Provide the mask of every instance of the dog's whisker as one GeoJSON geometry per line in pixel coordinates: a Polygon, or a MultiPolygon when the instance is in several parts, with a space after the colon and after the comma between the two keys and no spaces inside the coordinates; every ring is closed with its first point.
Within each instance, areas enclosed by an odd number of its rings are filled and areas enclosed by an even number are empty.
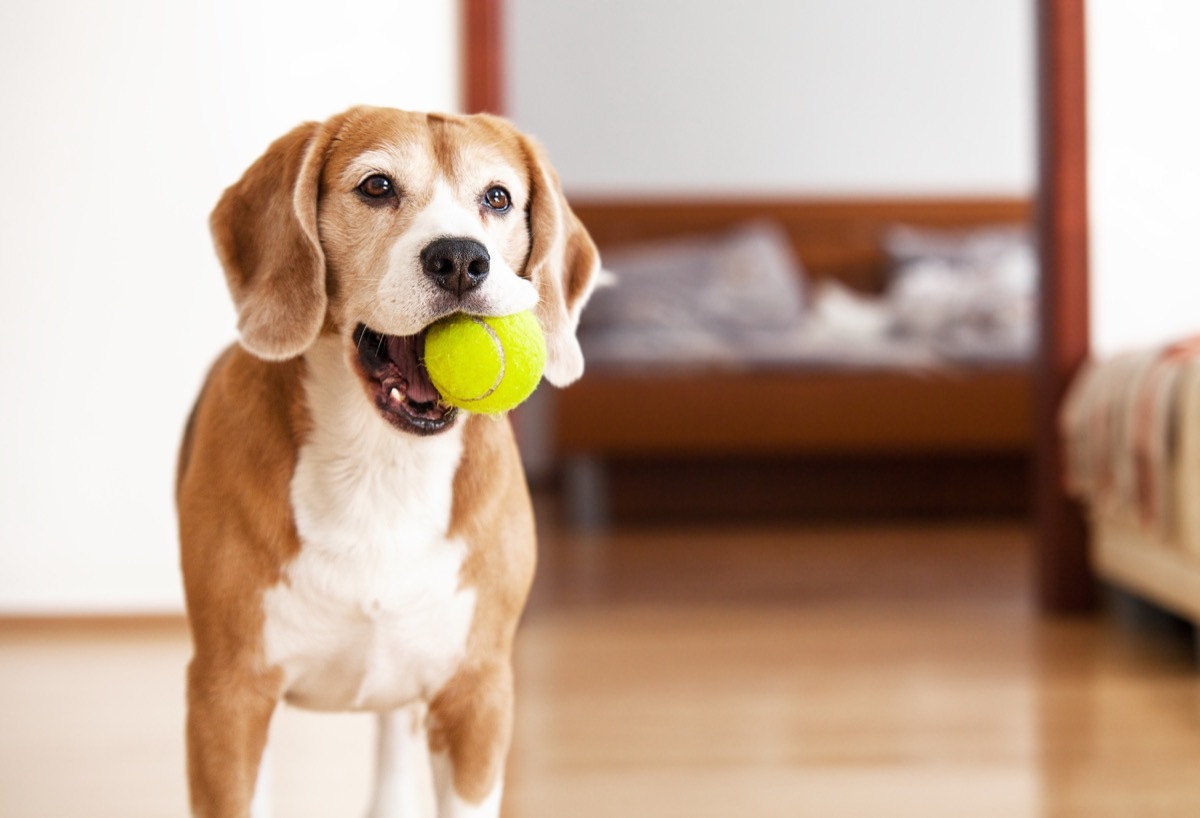
{"type": "MultiPolygon", "coordinates": [[[[371,323],[380,307],[380,303],[376,303],[371,312],[367,320],[364,324],[365,328],[369,329],[371,323]]],[[[359,335],[356,341],[356,352],[361,353],[362,350],[361,345],[363,337],[365,337],[365,333],[359,335]]],[[[375,351],[378,353],[378,349],[375,351]]]]}

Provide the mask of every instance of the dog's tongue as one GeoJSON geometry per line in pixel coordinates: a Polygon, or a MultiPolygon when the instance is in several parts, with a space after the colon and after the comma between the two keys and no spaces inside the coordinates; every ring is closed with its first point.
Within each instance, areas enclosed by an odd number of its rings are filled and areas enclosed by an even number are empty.
{"type": "Polygon", "coordinates": [[[440,396],[430,380],[423,364],[423,356],[425,340],[425,332],[412,336],[387,336],[388,356],[400,369],[407,383],[407,397],[411,402],[422,403],[431,403],[439,400],[440,396]]]}

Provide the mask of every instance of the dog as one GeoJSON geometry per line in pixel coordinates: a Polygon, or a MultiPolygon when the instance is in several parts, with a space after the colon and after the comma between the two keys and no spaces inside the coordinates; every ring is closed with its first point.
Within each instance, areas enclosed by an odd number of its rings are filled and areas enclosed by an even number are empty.
{"type": "Polygon", "coordinates": [[[457,312],[488,316],[533,309],[547,339],[546,380],[563,387],[583,374],[583,356],[574,332],[600,267],[596,246],[568,205],[540,146],[499,117],[430,114],[361,107],[295,128],[275,142],[218,201],[209,224],[237,314],[239,338],[213,365],[189,419],[179,457],[176,494],[185,595],[194,651],[187,672],[187,765],[192,813],[203,818],[261,817],[269,811],[263,759],[271,717],[280,702],[322,711],[370,711],[378,714],[378,756],[370,818],[424,815],[470,818],[498,815],[513,720],[512,645],[535,569],[535,535],[530,499],[510,424],[447,407],[422,368],[423,332],[435,320],[457,312]]]}

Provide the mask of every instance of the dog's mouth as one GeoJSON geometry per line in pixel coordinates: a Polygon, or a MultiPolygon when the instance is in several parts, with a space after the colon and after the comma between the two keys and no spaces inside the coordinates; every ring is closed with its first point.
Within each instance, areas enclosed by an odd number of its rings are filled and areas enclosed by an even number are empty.
{"type": "Polygon", "coordinates": [[[456,418],[458,410],[445,404],[430,380],[423,363],[426,330],[410,336],[396,336],[377,332],[360,323],[353,334],[358,362],[372,400],[385,419],[403,430],[425,435],[434,434],[450,427],[456,418]]]}

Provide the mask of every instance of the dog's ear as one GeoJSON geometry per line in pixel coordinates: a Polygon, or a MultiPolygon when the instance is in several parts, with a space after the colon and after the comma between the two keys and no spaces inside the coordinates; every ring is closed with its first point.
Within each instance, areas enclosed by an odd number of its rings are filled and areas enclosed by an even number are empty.
{"type": "Polygon", "coordinates": [[[237,311],[241,344],[250,352],[266,360],[284,360],[301,354],[315,341],[325,321],[327,305],[325,259],[318,237],[317,206],[321,173],[331,138],[330,126],[307,122],[275,141],[235,184],[225,191],[209,219],[216,249],[237,311]]]}
{"type": "Polygon", "coordinates": [[[547,339],[547,361],[545,376],[554,386],[567,386],[583,374],[584,360],[576,335],[580,314],[595,285],[599,264],[599,254],[591,238],[564,198],[558,178],[539,145],[527,137],[521,137],[529,168],[531,184],[528,212],[531,246],[525,272],[537,288],[539,301],[535,311],[547,339]]]}

